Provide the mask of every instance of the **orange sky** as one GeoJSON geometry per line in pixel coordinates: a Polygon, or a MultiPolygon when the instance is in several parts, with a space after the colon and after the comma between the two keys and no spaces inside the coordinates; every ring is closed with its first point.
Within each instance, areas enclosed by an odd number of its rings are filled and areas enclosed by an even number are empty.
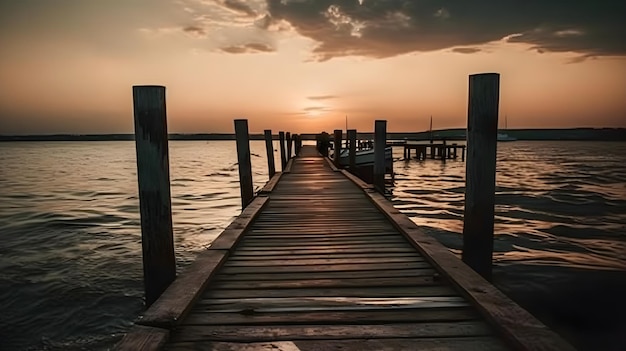
{"type": "Polygon", "coordinates": [[[411,0],[386,2],[379,0],[330,1],[294,0],[243,1],[235,0],[139,0],[131,1],[30,0],[0,5],[0,134],[103,133],[133,133],[131,85],[155,84],[167,86],[168,125],[171,133],[232,132],[234,118],[248,118],[251,133],[265,129],[307,132],[344,128],[347,114],[350,128],[371,132],[375,119],[388,119],[388,131],[426,131],[432,114],[435,128],[466,127],[468,74],[492,72],[501,73],[501,120],[508,116],[508,128],[597,127],[626,127],[626,51],[621,14],[626,6],[617,1],[605,1],[583,7],[557,11],[541,1],[529,1],[525,9],[493,7],[494,14],[474,10],[460,0],[442,1],[432,8],[432,1],[411,0]]]}

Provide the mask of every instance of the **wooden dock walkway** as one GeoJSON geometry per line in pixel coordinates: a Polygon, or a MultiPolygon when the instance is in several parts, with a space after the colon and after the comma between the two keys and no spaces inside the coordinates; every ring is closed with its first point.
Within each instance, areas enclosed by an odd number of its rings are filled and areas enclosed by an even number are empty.
{"type": "Polygon", "coordinates": [[[394,209],[386,199],[367,185],[343,171],[336,170],[311,147],[304,146],[300,156],[291,160],[285,172],[278,174],[231,225],[215,241],[186,272],[182,274],[146,312],[117,346],[121,350],[156,349],[179,350],[267,350],[302,351],[345,350],[571,350],[569,345],[475,273],[441,245],[421,232],[408,218],[394,209]]]}

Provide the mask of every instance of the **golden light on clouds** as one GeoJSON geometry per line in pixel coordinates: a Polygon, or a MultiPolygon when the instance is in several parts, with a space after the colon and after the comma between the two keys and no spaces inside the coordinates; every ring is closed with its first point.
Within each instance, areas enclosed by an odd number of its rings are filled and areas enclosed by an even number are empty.
{"type": "MultiPolygon", "coordinates": [[[[374,119],[387,119],[389,131],[427,130],[431,114],[436,128],[465,127],[468,74],[493,71],[501,73],[501,114],[507,113],[510,127],[626,127],[626,51],[618,41],[620,24],[605,3],[587,11],[585,18],[579,16],[581,10],[576,3],[556,14],[546,13],[543,27],[534,27],[536,12],[508,13],[487,21],[478,14],[467,12],[454,0],[443,8],[419,1],[382,2],[375,0],[336,3],[320,9],[321,2],[305,1],[180,0],[176,2],[139,0],[132,3],[83,2],[52,5],[40,0],[41,7],[28,7],[18,2],[0,4],[0,38],[3,48],[0,58],[0,134],[25,133],[132,133],[131,86],[138,84],[166,85],[169,123],[171,132],[232,132],[232,119],[248,117],[253,133],[267,128],[305,132],[343,128],[348,114],[351,128],[371,131],[374,119]],[[615,36],[597,34],[612,30],[615,36]]],[[[550,10],[554,4],[532,4],[540,9],[550,10]]]]}

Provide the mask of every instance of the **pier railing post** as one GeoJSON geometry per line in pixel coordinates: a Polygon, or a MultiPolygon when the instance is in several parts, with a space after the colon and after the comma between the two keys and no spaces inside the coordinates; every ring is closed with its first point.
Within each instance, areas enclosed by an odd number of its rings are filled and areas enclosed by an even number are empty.
{"type": "Polygon", "coordinates": [[[350,129],[348,130],[347,131],[347,138],[349,142],[349,163],[350,171],[354,173],[356,166],[356,141],[357,133],[356,129],[350,129]]]}
{"type": "Polygon", "coordinates": [[[237,119],[234,121],[235,131],[237,152],[239,173],[240,187],[242,206],[242,210],[252,201],[254,196],[253,187],[251,165],[248,126],[248,121],[245,119],[237,119]]]}
{"type": "Polygon", "coordinates": [[[285,170],[287,162],[285,150],[285,132],[283,131],[279,131],[279,142],[280,148],[281,166],[281,170],[285,170]]]}
{"type": "Polygon", "coordinates": [[[264,137],[265,141],[267,158],[268,168],[268,174],[270,179],[274,176],[275,172],[274,147],[273,149],[273,145],[272,134],[271,130],[264,130],[264,137]]]}
{"type": "Polygon", "coordinates": [[[169,167],[167,121],[166,113],[165,86],[133,86],[134,123],[141,225],[144,281],[145,291],[145,300],[147,307],[153,304],[158,298],[176,278],[176,268],[173,237],[169,167]]]}
{"type": "Polygon", "coordinates": [[[292,157],[292,136],[290,132],[286,132],[286,137],[287,149],[286,147],[287,153],[287,161],[289,161],[292,157]]]}
{"type": "Polygon", "coordinates": [[[335,166],[339,167],[340,163],[341,144],[342,142],[342,130],[338,129],[334,129],[334,154],[333,158],[335,166]]]}
{"type": "Polygon", "coordinates": [[[466,179],[462,260],[489,281],[491,279],[494,229],[495,178],[496,164],[496,154],[500,76],[496,73],[470,75],[469,80],[466,179]]]}
{"type": "Polygon", "coordinates": [[[386,137],[386,128],[387,120],[375,120],[374,151],[374,156],[373,179],[375,188],[380,192],[384,194],[385,188],[385,159],[386,137]]]}

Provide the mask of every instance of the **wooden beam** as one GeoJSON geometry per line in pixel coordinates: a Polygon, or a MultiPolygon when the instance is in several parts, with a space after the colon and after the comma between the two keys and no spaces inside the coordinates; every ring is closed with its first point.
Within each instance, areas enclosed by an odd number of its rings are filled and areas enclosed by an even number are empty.
{"type": "Polygon", "coordinates": [[[248,121],[245,119],[238,119],[234,121],[235,129],[238,164],[242,210],[251,202],[254,196],[252,176],[249,139],[248,126],[248,121]]]}
{"type": "Polygon", "coordinates": [[[145,302],[148,307],[154,302],[176,277],[176,266],[174,253],[169,168],[167,122],[165,100],[165,86],[133,86],[134,119],[137,168],[141,222],[145,302]]]}
{"type": "Polygon", "coordinates": [[[496,152],[499,98],[499,74],[493,73],[470,75],[469,80],[469,96],[467,142],[468,153],[466,167],[466,177],[462,260],[487,280],[491,280],[494,231],[495,177],[496,167],[496,152]]]}
{"type": "Polygon", "coordinates": [[[385,159],[386,137],[386,128],[387,120],[376,120],[375,125],[374,157],[373,178],[373,184],[379,192],[384,193],[385,189],[385,159]]]}
{"type": "Polygon", "coordinates": [[[270,181],[276,172],[275,167],[274,152],[272,134],[271,130],[264,130],[264,137],[265,141],[267,158],[268,168],[268,174],[270,179],[270,181]]]}

